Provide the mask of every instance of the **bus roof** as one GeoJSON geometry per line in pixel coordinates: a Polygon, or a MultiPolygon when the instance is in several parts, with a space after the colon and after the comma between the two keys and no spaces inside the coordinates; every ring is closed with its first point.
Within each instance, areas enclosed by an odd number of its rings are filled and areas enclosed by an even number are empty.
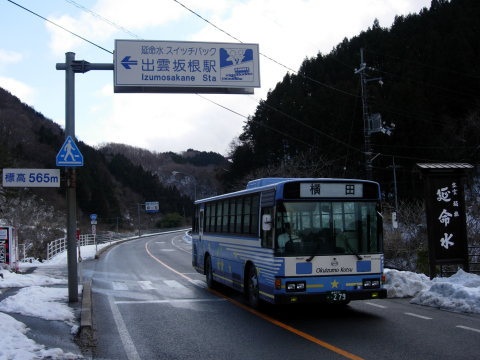
{"type": "Polygon", "coordinates": [[[276,188],[290,182],[307,182],[312,181],[321,182],[353,182],[372,183],[378,185],[378,183],[370,180],[354,179],[332,178],[262,178],[254,180],[248,182],[245,190],[241,190],[234,192],[218,195],[207,198],[196,200],[194,204],[198,204],[214,200],[218,200],[235,196],[240,196],[263,191],[276,188]]]}

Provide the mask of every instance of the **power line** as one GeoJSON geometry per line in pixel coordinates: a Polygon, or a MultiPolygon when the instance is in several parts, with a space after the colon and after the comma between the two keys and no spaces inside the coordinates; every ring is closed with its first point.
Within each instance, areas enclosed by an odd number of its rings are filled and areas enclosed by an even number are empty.
{"type": "MultiPolygon", "coordinates": [[[[360,96],[349,92],[335,87],[319,81],[308,76],[302,74],[288,66],[261,52],[259,54],[269,60],[286,69],[287,70],[312,82],[327,88],[349,96],[358,97],[360,96]]],[[[218,30],[240,43],[244,43],[240,39],[232,35],[226,31],[222,29],[210,21],[206,19],[196,12],[177,0],[172,0],[181,6],[213,27],[218,30]]]]}
{"type": "Polygon", "coordinates": [[[350,149],[352,149],[356,151],[362,152],[361,150],[337,138],[311,126],[297,119],[293,116],[286,113],[281,110],[269,105],[265,102],[262,104],[269,108],[294,121],[301,124],[309,129],[330,139],[331,140],[336,142],[350,149]]]}
{"type": "Polygon", "coordinates": [[[390,75],[394,77],[402,79],[407,80],[413,83],[422,85],[444,91],[449,92],[453,94],[471,97],[473,98],[477,96],[477,94],[468,93],[449,88],[423,81],[419,81],[415,79],[400,75],[394,74],[393,73],[381,70],[376,70],[379,72],[385,74],[390,75]]]}
{"type": "Polygon", "coordinates": [[[220,107],[237,115],[255,123],[267,129],[277,133],[285,137],[289,138],[305,145],[312,146],[312,144],[308,143],[289,134],[283,132],[275,128],[269,126],[261,122],[254,120],[253,119],[225,106],[218,103],[200,94],[195,94],[198,96],[220,107]]]}
{"type": "Polygon", "coordinates": [[[242,41],[224,30],[220,28],[213,23],[185,5],[179,1],[177,0],[172,0],[182,7],[193,14],[213,27],[218,30],[237,41],[241,43],[243,43],[242,41]]]}
{"type": "Polygon", "coordinates": [[[475,75],[473,74],[469,74],[456,71],[432,65],[433,64],[426,64],[421,62],[410,60],[405,59],[392,55],[387,54],[385,53],[381,53],[370,50],[366,51],[373,54],[374,54],[392,58],[398,60],[402,62],[409,63],[425,67],[428,67],[432,69],[439,70],[444,72],[448,72],[454,74],[472,78],[476,79],[480,79],[480,76],[475,75]]]}
{"type": "Polygon", "coordinates": [[[114,22],[107,19],[95,12],[72,0],[64,0],[67,2],[84,11],[88,13],[113,27],[126,33],[137,39],[142,39],[134,33],[124,27],[119,25],[114,22]]]}
{"type": "Polygon", "coordinates": [[[11,0],[7,0],[7,1],[28,12],[40,18],[57,27],[71,34],[72,35],[81,39],[111,54],[113,54],[113,52],[104,48],[101,46],[77,34],[54,22],[48,19],[29,9],[11,0]]]}
{"type": "MultiPolygon", "coordinates": [[[[356,148],[345,142],[319,130],[276,108],[266,103],[263,103],[268,107],[273,110],[278,112],[283,115],[306,127],[315,132],[356,151],[361,151],[360,149],[356,148]]],[[[118,29],[124,31],[134,37],[140,39],[139,36],[125,28],[109,20],[95,12],[72,0],[64,0],[67,2],[88,13],[118,29]]],[[[241,40],[217,26],[213,23],[185,5],[177,0],[172,0],[190,12],[218,30],[237,41],[243,43],[241,40]]],[[[248,120],[249,118],[229,108],[198,94],[195,94],[212,103],[248,120]]],[[[328,88],[330,88],[358,98],[357,96],[339,89],[337,89],[312,78],[302,75],[303,77],[328,88]]],[[[293,72],[297,72],[287,66],[264,54],[260,53],[264,57],[293,72]]],[[[265,127],[282,135],[304,143],[306,143],[285,133],[279,132],[276,128],[271,128],[265,125],[265,127]]]]}

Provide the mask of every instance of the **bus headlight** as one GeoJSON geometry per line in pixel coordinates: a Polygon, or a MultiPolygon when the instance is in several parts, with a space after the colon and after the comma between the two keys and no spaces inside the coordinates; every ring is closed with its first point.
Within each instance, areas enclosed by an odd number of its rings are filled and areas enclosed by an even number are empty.
{"type": "Polygon", "coordinates": [[[296,290],[299,291],[305,291],[306,284],[303,282],[299,283],[297,283],[296,286],[296,290]]]}
{"type": "Polygon", "coordinates": [[[365,289],[369,289],[380,288],[381,283],[380,279],[363,279],[363,288],[365,289]]]}
{"type": "Polygon", "coordinates": [[[289,292],[296,292],[305,291],[306,289],[306,282],[304,281],[297,281],[293,282],[287,282],[286,285],[286,291],[289,292]]]}
{"type": "Polygon", "coordinates": [[[296,288],[295,283],[287,283],[286,288],[287,291],[295,291],[296,288]]]}

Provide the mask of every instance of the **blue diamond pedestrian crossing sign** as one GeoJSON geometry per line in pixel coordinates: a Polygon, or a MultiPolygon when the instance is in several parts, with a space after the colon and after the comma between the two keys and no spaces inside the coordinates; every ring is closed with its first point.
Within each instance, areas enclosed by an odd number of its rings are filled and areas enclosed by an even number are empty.
{"type": "Polygon", "coordinates": [[[67,167],[84,166],[84,161],[83,156],[71,136],[68,136],[56,157],[56,166],[63,166],[67,167]]]}

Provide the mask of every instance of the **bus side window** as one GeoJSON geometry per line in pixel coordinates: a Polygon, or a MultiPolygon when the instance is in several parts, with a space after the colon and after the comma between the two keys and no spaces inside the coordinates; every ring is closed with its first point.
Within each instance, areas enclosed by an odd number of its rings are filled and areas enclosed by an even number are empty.
{"type": "MultiPolygon", "coordinates": [[[[260,230],[261,232],[261,241],[262,247],[267,248],[273,248],[273,225],[270,230],[266,231],[262,229],[260,230]]],[[[264,215],[268,214],[273,220],[273,208],[269,207],[267,208],[262,208],[261,217],[262,219],[264,215]]]]}

